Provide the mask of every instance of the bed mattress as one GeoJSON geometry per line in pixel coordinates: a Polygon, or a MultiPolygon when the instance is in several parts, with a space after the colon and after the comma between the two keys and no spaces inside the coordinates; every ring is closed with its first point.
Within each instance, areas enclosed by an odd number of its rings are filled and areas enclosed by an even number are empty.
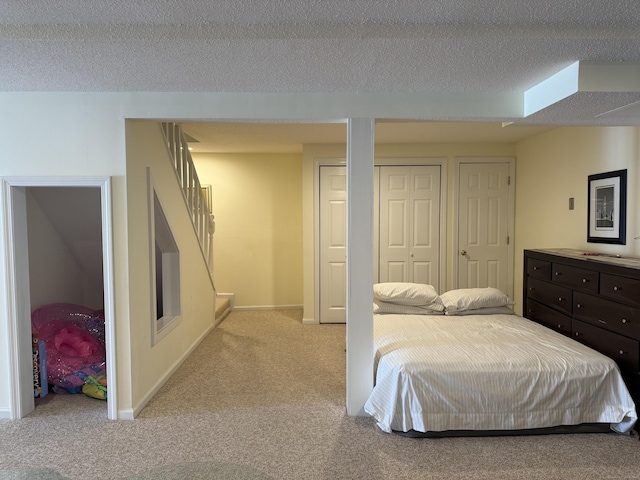
{"type": "Polygon", "coordinates": [[[437,315],[387,315],[374,315],[375,385],[365,405],[365,411],[376,419],[379,427],[386,432],[396,431],[441,432],[455,430],[508,430],[541,428],[588,423],[608,423],[614,431],[625,433],[631,430],[637,418],[634,403],[613,360],[573,340],[517,315],[479,315],[459,316],[437,315]]]}

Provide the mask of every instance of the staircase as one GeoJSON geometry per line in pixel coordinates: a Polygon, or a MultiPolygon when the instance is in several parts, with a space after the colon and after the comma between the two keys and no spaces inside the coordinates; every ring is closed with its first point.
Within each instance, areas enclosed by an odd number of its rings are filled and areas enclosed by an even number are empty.
{"type": "Polygon", "coordinates": [[[187,209],[192,221],[193,227],[199,242],[204,259],[207,264],[213,284],[213,237],[215,229],[215,221],[214,216],[211,212],[210,196],[206,196],[203,188],[198,178],[192,158],[188,148],[188,144],[179,124],[164,121],[161,125],[169,153],[172,159],[178,182],[181,188],[187,209]]]}
{"type": "Polygon", "coordinates": [[[231,299],[227,296],[216,296],[215,320],[216,324],[222,321],[231,311],[231,299]]]}
{"type": "MultiPolygon", "coordinates": [[[[164,121],[161,126],[168,150],[176,173],[176,177],[182,191],[186,207],[190,216],[201,250],[204,260],[207,265],[213,287],[215,292],[213,278],[213,237],[215,230],[215,219],[212,213],[211,196],[210,191],[201,185],[191,156],[185,136],[179,124],[164,121]]],[[[219,323],[233,308],[233,295],[218,296],[216,291],[215,324],[219,323]]]]}

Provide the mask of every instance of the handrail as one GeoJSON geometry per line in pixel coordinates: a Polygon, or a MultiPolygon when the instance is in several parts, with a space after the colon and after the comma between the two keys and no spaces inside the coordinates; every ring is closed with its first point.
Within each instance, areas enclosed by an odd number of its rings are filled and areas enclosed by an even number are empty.
{"type": "Polygon", "coordinates": [[[170,122],[162,122],[161,127],[179,184],[181,188],[187,209],[192,220],[194,230],[213,283],[213,237],[215,230],[215,220],[204,194],[184,135],[179,124],[170,122]]]}

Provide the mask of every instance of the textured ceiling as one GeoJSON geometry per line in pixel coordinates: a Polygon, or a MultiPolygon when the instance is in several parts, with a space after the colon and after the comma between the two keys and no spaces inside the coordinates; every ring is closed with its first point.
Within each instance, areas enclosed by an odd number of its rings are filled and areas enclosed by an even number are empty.
{"type": "MultiPolygon", "coordinates": [[[[385,94],[390,93],[441,94],[522,93],[575,62],[640,63],[640,0],[569,0],[349,0],[274,0],[250,1],[228,0],[32,0],[23,2],[0,0],[0,91],[232,92],[385,94]]],[[[640,101],[640,88],[614,95],[604,92],[581,93],[535,114],[521,123],[552,125],[640,125],[639,109],[628,109],[624,116],[602,114],[640,101]]],[[[482,115],[455,120],[483,120],[482,115]]]]}
{"type": "Polygon", "coordinates": [[[640,3],[636,0],[607,1],[579,0],[496,1],[350,0],[285,1],[191,0],[32,0],[25,2],[1,0],[0,5],[0,90],[308,92],[496,92],[525,90],[577,60],[586,61],[640,61],[640,3]]]}
{"type": "Polygon", "coordinates": [[[173,24],[196,25],[204,23],[229,24],[292,22],[321,22],[325,23],[346,22],[412,22],[452,24],[530,24],[543,23],[597,25],[633,25],[634,1],[615,1],[565,0],[561,2],[540,0],[536,2],[517,0],[450,0],[446,2],[438,0],[264,0],[258,2],[243,0],[109,0],[32,0],[28,2],[10,1],[1,2],[0,24],[173,24]]]}

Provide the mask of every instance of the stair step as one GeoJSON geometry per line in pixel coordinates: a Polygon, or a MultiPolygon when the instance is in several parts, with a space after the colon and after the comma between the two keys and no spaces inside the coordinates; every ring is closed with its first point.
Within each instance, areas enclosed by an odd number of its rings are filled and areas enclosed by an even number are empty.
{"type": "Polygon", "coordinates": [[[216,304],[215,315],[216,321],[220,321],[229,312],[231,304],[230,305],[230,300],[228,297],[224,297],[216,296],[216,304]]]}

